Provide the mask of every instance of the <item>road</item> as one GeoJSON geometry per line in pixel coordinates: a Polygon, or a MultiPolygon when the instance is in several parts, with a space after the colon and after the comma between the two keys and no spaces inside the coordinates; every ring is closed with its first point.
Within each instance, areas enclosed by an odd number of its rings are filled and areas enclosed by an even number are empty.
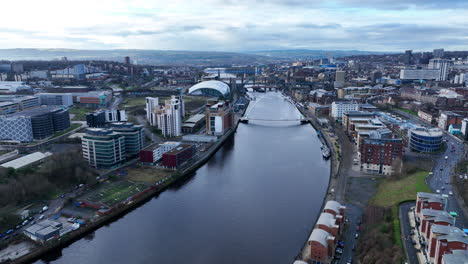
{"type": "Polygon", "coordinates": [[[458,163],[462,158],[464,154],[464,145],[460,143],[460,141],[450,136],[445,135],[444,137],[447,141],[447,148],[445,152],[434,158],[435,165],[434,163],[433,175],[427,178],[427,183],[434,192],[439,192],[442,194],[447,194],[448,196],[447,212],[455,212],[458,214],[458,218],[456,222],[457,227],[463,228],[466,220],[462,210],[458,203],[458,202],[454,195],[450,195],[449,193],[454,192],[451,181],[454,169],[458,163]]]}
{"type": "Polygon", "coordinates": [[[406,249],[408,257],[408,260],[410,264],[417,264],[418,262],[417,254],[418,250],[413,246],[412,241],[411,235],[410,233],[412,229],[410,225],[410,222],[408,216],[408,211],[409,213],[411,207],[415,206],[415,202],[411,202],[407,202],[400,205],[399,211],[399,215],[402,232],[402,240],[406,249]]]}
{"type": "MultiPolygon", "coordinates": [[[[449,212],[455,212],[458,214],[458,218],[456,222],[456,226],[461,228],[465,225],[466,227],[466,219],[457,200],[454,196],[449,194],[450,192],[454,193],[451,181],[456,165],[461,161],[465,153],[465,147],[463,142],[446,132],[444,132],[444,138],[446,141],[447,147],[444,153],[441,153],[432,157],[434,163],[433,170],[433,175],[427,178],[427,183],[431,189],[436,193],[438,189],[441,194],[445,194],[449,196],[447,210],[449,212]],[[448,159],[444,159],[447,155],[448,159]]],[[[430,125],[418,117],[398,110],[393,110],[398,114],[407,118],[413,122],[419,124],[430,125]]]]}

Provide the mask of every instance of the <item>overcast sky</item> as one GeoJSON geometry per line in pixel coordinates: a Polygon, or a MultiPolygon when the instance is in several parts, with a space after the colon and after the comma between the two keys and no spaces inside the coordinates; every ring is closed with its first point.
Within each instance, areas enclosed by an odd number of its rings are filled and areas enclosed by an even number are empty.
{"type": "Polygon", "coordinates": [[[13,0],[2,2],[0,20],[0,48],[29,48],[124,49],[188,50],[231,51],[286,49],[331,49],[376,51],[429,50],[440,47],[449,50],[468,50],[468,0],[336,0],[332,1],[314,0],[73,0],[13,0]]]}

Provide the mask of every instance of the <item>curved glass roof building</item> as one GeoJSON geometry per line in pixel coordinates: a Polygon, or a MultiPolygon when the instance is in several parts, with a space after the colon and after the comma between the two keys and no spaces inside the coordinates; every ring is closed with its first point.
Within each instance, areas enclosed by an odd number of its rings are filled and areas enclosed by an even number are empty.
{"type": "Polygon", "coordinates": [[[207,81],[201,82],[189,88],[188,93],[192,95],[200,95],[218,97],[229,97],[230,93],[230,87],[225,83],[220,81],[210,80],[212,81],[207,81]]]}
{"type": "Polygon", "coordinates": [[[436,128],[429,129],[421,127],[417,127],[409,131],[409,146],[412,151],[427,153],[433,153],[438,151],[441,149],[443,138],[443,133],[440,129],[436,128]]]}

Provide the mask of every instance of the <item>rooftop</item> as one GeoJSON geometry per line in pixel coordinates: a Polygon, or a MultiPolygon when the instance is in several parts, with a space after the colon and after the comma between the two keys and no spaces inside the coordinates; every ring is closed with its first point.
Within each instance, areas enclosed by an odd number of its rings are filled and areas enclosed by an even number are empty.
{"type": "Polygon", "coordinates": [[[30,154],[11,161],[4,163],[0,165],[2,167],[7,168],[12,167],[10,168],[18,169],[26,166],[33,163],[41,160],[53,154],[49,152],[41,153],[43,152],[36,152],[31,154],[30,154]]]}
{"type": "Polygon", "coordinates": [[[468,251],[466,250],[453,250],[452,253],[447,253],[442,256],[443,263],[446,264],[467,264],[468,262],[468,251]]]}
{"type": "Polygon", "coordinates": [[[321,229],[319,229],[315,228],[312,232],[310,236],[308,241],[316,241],[323,245],[324,247],[328,247],[328,245],[327,241],[329,238],[333,239],[334,237],[329,233],[321,229]]]}

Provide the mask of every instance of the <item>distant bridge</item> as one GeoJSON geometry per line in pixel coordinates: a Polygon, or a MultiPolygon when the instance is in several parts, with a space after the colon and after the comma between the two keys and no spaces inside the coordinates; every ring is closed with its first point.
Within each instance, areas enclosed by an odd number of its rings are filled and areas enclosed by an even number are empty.
{"type": "Polygon", "coordinates": [[[245,123],[249,123],[249,121],[259,121],[278,122],[292,122],[296,121],[301,123],[302,124],[306,124],[310,122],[310,119],[305,118],[301,117],[302,118],[283,119],[269,119],[255,118],[241,117],[240,120],[240,122],[245,123]]]}

